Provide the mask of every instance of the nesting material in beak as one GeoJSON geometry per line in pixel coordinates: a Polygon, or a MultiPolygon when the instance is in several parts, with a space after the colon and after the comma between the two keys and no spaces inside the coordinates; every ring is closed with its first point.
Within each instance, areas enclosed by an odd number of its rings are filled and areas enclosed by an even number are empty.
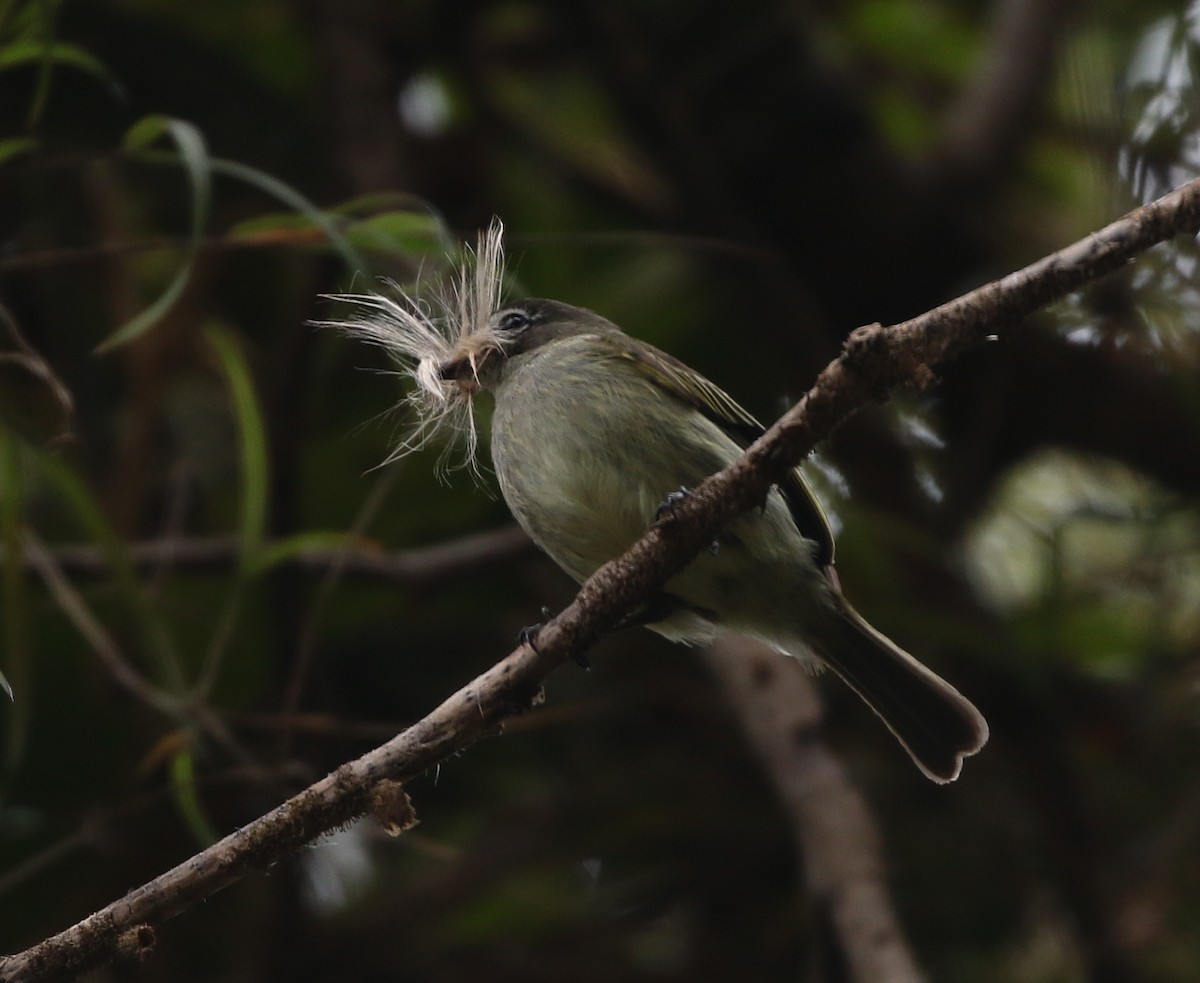
{"type": "Polygon", "coordinates": [[[488,330],[489,316],[501,305],[503,277],[503,226],[497,218],[479,238],[476,250],[458,264],[456,275],[430,289],[419,283],[412,296],[393,283],[386,292],[330,296],[355,307],[355,315],[348,320],[316,322],[320,326],[333,327],[385,350],[397,365],[396,374],[408,380],[411,388],[400,406],[405,410],[404,431],[385,464],[424,447],[447,431],[466,445],[463,465],[476,470],[478,439],[471,398],[479,391],[477,368],[496,343],[488,330]]]}

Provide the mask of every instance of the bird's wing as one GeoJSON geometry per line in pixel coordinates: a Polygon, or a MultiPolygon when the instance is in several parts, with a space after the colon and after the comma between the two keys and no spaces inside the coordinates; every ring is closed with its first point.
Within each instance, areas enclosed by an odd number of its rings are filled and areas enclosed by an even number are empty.
{"type": "MultiPolygon", "coordinates": [[[[687,402],[720,428],[741,447],[746,448],[765,432],[765,428],[739,404],[720,388],[670,355],[642,342],[635,350],[621,349],[621,355],[637,363],[639,369],[653,382],[673,397],[687,402]]],[[[831,567],[834,560],[834,539],[827,516],[798,468],[792,469],[778,485],[800,534],[816,544],[814,559],[819,568],[831,567]]]]}

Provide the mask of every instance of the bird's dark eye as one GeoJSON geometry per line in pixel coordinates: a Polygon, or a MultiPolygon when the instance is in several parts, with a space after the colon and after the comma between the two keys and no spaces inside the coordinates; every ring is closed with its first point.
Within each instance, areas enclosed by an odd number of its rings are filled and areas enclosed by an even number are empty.
{"type": "Polygon", "coordinates": [[[518,310],[514,310],[504,313],[501,317],[498,324],[499,330],[515,334],[527,327],[531,322],[529,315],[522,311],[518,310]]]}

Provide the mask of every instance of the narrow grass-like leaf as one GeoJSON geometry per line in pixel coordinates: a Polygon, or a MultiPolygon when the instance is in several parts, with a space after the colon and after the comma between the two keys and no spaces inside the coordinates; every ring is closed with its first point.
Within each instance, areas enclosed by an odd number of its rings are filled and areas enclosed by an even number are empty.
{"type": "Polygon", "coordinates": [[[230,227],[226,234],[229,239],[271,243],[308,245],[313,244],[328,244],[325,234],[310,216],[289,212],[274,212],[241,221],[230,227]]]}
{"type": "MultiPolygon", "coordinates": [[[[445,229],[445,221],[428,202],[420,197],[411,193],[395,191],[379,191],[357,195],[332,207],[330,211],[345,217],[365,217],[386,212],[402,211],[422,214],[445,229]]],[[[448,244],[452,247],[458,242],[446,231],[448,244]]]]}
{"type": "MultiPolygon", "coordinates": [[[[427,257],[443,257],[452,253],[456,247],[439,217],[425,211],[395,210],[358,217],[356,213],[375,198],[384,199],[390,196],[373,196],[334,207],[326,215],[334,223],[350,246],[365,253],[381,253],[419,263],[427,257]]],[[[311,214],[289,212],[261,215],[235,224],[227,232],[228,239],[270,245],[315,246],[328,249],[334,247],[325,230],[311,214]]]]}
{"type": "Polygon", "coordinates": [[[238,343],[229,332],[213,327],[207,333],[207,339],[214,348],[229,387],[232,407],[238,431],[241,482],[239,528],[239,566],[215,629],[195,691],[195,697],[205,698],[217,680],[244,602],[250,579],[259,572],[266,530],[269,488],[269,472],[266,431],[249,368],[238,343]]]}
{"type": "Polygon", "coordinates": [[[269,474],[266,429],[255,391],[253,380],[244,356],[235,338],[224,329],[212,328],[205,334],[217,355],[229,388],[232,408],[238,432],[241,484],[239,530],[241,572],[250,572],[258,564],[266,529],[269,483],[269,474]]]}
{"type": "Polygon", "coordinates": [[[370,273],[370,267],[342,232],[337,219],[317,206],[285,182],[261,170],[236,161],[208,156],[202,136],[194,126],[181,120],[155,116],[141,120],[127,135],[125,146],[142,163],[173,164],[182,161],[188,171],[193,197],[193,221],[186,263],[161,297],[152,305],[116,331],[97,347],[97,352],[103,352],[135,338],[156,323],[176,301],[186,285],[195,254],[202,240],[211,198],[211,177],[214,173],[234,178],[259,189],[299,213],[321,232],[352,272],[370,273]],[[146,144],[166,131],[178,145],[178,154],[144,149],[146,144]]]}
{"type": "Polygon", "coordinates": [[[206,846],[215,842],[218,838],[201,804],[196,785],[194,754],[190,748],[185,748],[177,753],[172,759],[170,772],[172,792],[183,819],[201,845],[206,846]]]}
{"type": "Polygon", "coordinates": [[[314,531],[299,533],[274,541],[263,549],[259,556],[256,570],[260,573],[279,565],[286,563],[295,557],[314,550],[333,551],[346,548],[357,540],[351,533],[314,531]]]}
{"type": "Polygon", "coordinates": [[[104,64],[84,49],[68,42],[55,41],[47,44],[36,40],[19,40],[0,47],[0,72],[22,66],[42,64],[48,61],[53,65],[72,67],[97,77],[114,87],[117,81],[104,64]]]}
{"type": "Polygon", "coordinates": [[[373,250],[406,257],[425,255],[445,249],[444,229],[438,221],[428,214],[405,211],[389,211],[355,221],[346,231],[346,236],[353,245],[365,250],[373,250]]]}
{"type": "MultiPolygon", "coordinates": [[[[29,65],[38,67],[38,82],[27,118],[27,126],[32,128],[41,117],[47,103],[54,69],[63,66],[79,69],[102,80],[113,90],[119,90],[119,85],[104,64],[84,49],[68,42],[23,38],[0,46],[0,72],[29,65]]],[[[44,28],[44,33],[49,34],[52,27],[44,28]]]]}
{"type": "Polygon", "coordinates": [[[182,163],[188,178],[192,206],[189,236],[185,260],[167,288],[153,303],[119,328],[97,347],[96,352],[102,353],[133,340],[160,321],[181,296],[189,280],[196,255],[202,243],[212,199],[212,162],[202,133],[191,123],[170,117],[154,115],[143,118],[126,133],[124,148],[139,157],[149,160],[147,147],[166,134],[175,145],[178,153],[171,157],[182,163]]]}
{"type": "Polygon", "coordinates": [[[254,186],[310,219],[325,235],[351,271],[356,272],[369,272],[369,266],[342,233],[335,219],[283,181],[256,168],[237,162],[215,157],[210,163],[215,172],[232,177],[254,186]]]}
{"type": "Polygon", "coordinates": [[[12,159],[31,152],[37,148],[39,142],[31,137],[15,137],[0,140],[0,166],[12,159]]]}

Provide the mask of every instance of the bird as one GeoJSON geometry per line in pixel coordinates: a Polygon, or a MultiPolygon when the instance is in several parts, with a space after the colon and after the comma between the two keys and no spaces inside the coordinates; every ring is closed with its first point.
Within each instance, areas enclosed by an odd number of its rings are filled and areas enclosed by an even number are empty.
{"type": "MultiPolygon", "coordinates": [[[[502,495],[512,513],[534,542],[578,583],[636,542],[685,490],[732,463],[765,429],[722,389],[674,357],[626,333],[603,315],[553,299],[534,298],[504,304],[490,285],[479,298],[488,302],[469,325],[423,360],[420,376],[425,388],[446,387],[439,398],[471,402],[482,391],[492,396],[491,456],[502,495]]],[[[870,625],[844,597],[835,565],[835,544],[829,520],[798,467],[772,488],[765,503],[731,520],[714,542],[639,610],[637,620],[666,639],[700,645],[726,630],[758,638],[815,670],[828,666],[880,717],[923,774],[938,784],[956,780],[965,758],[978,752],[989,738],[988,725],[976,707],[953,686],[870,625]]]]}

